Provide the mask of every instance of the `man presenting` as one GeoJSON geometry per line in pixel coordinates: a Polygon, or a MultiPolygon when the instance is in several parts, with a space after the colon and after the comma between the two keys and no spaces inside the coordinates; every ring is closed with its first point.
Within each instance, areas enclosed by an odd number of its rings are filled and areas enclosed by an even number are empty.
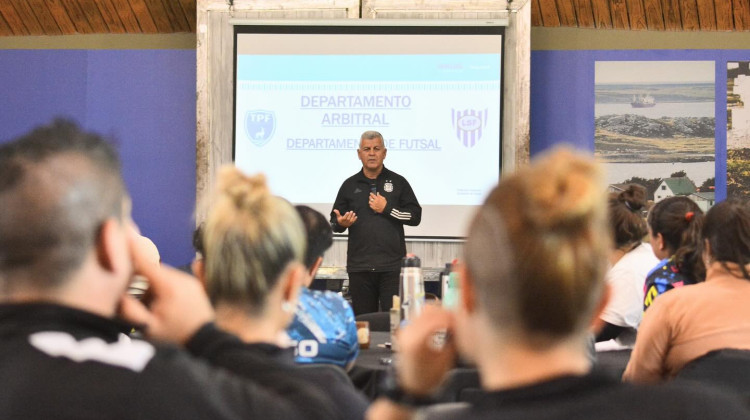
{"type": "Polygon", "coordinates": [[[400,266],[406,251],[403,225],[417,226],[421,220],[421,207],[411,187],[404,177],[385,168],[383,164],[387,151],[381,134],[375,131],[367,131],[362,134],[357,154],[363,166],[361,171],[345,180],[338,192],[331,215],[331,222],[334,232],[341,233],[349,229],[347,268],[354,315],[390,309],[393,295],[398,295],[400,266]]]}

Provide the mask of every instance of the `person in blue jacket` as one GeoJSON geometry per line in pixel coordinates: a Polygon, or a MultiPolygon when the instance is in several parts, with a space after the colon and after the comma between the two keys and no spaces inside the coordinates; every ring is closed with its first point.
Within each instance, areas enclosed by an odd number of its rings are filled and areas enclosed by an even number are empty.
{"type": "Polygon", "coordinates": [[[358,354],[358,345],[356,325],[352,308],[346,300],[335,292],[314,290],[308,288],[323,260],[324,253],[332,244],[332,228],[323,215],[310,207],[299,205],[296,209],[303,222],[307,236],[307,246],[304,261],[309,275],[300,293],[295,312],[295,316],[287,331],[288,335],[296,344],[296,363],[329,363],[347,369],[352,365],[358,354]]]}

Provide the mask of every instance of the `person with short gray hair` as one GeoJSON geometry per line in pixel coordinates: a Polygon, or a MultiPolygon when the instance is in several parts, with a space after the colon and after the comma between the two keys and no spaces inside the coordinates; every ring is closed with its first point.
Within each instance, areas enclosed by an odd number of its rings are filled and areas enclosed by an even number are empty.
{"type": "MultiPolygon", "coordinates": [[[[99,418],[104,419],[212,419],[217,420],[309,418],[304,388],[291,381],[265,387],[211,366],[226,355],[217,344],[228,337],[212,327],[213,310],[197,279],[151,262],[130,214],[131,201],[120,173],[120,162],[112,146],[98,135],[84,131],[72,122],[59,120],[0,146],[0,337],[0,418],[30,420],[99,418]],[[153,299],[149,309],[125,294],[134,272],[148,278],[153,299]],[[176,347],[125,336],[136,324],[154,338],[188,346],[201,360],[176,347]],[[123,315],[132,322],[121,321],[123,315]]],[[[333,413],[321,404],[314,418],[330,418],[333,413]]]]}
{"type": "Polygon", "coordinates": [[[408,181],[402,176],[386,168],[383,164],[387,151],[382,135],[376,131],[367,131],[362,134],[357,154],[362,164],[362,170],[344,181],[336,197],[331,214],[331,225],[334,232],[342,233],[348,229],[347,271],[354,315],[387,310],[391,307],[392,296],[399,294],[399,277],[401,262],[406,253],[404,225],[417,226],[421,221],[422,209],[408,181]]]}

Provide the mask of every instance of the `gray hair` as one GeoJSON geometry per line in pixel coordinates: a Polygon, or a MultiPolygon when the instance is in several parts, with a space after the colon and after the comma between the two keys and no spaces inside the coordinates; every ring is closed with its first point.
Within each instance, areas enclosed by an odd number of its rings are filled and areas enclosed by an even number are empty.
{"type": "Polygon", "coordinates": [[[78,269],[96,242],[102,223],[111,217],[122,218],[127,193],[120,171],[120,161],[112,146],[98,135],[82,131],[74,122],[57,120],[50,125],[38,127],[28,134],[0,147],[0,245],[0,286],[5,293],[17,288],[52,289],[65,283],[73,272],[78,269]]]}
{"type": "Polygon", "coordinates": [[[383,138],[382,134],[377,131],[371,130],[370,130],[363,132],[360,138],[360,145],[362,140],[366,140],[379,139],[384,142],[384,138],[383,138]]]}

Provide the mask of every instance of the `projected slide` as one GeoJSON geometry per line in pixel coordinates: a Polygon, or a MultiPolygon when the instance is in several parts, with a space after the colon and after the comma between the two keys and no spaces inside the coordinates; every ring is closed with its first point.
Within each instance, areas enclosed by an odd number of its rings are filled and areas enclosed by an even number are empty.
{"type": "Polygon", "coordinates": [[[263,172],[267,175],[272,191],[296,203],[310,204],[327,214],[342,182],[361,168],[356,152],[361,132],[373,129],[383,134],[387,151],[385,166],[408,179],[424,209],[422,228],[407,229],[407,234],[433,236],[462,236],[469,216],[499,178],[501,56],[500,51],[492,53],[405,54],[238,54],[236,63],[235,164],[248,173],[263,172]]]}

